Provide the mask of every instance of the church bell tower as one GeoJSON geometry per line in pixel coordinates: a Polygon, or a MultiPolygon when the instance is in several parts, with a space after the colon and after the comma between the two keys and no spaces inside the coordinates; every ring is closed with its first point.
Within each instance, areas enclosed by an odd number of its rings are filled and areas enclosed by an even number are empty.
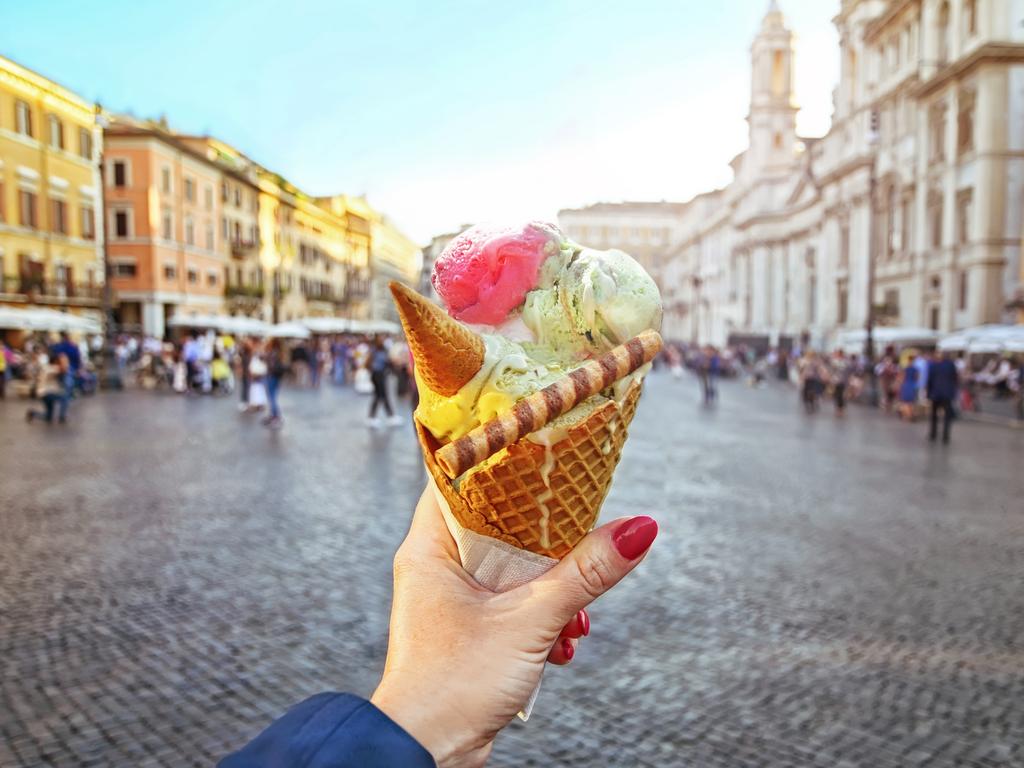
{"type": "Polygon", "coordinates": [[[796,143],[796,116],[798,108],[795,104],[793,82],[793,33],[786,27],[784,18],[776,0],[771,0],[769,8],[761,24],[761,28],[752,45],[752,85],[749,118],[749,156],[757,173],[790,166],[793,161],[796,143]]]}

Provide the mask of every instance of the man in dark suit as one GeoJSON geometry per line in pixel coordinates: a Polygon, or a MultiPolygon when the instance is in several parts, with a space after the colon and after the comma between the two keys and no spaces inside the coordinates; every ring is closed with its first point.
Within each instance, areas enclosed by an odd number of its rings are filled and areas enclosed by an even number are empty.
{"type": "Polygon", "coordinates": [[[939,410],[943,410],[943,442],[948,444],[950,440],[950,431],[953,414],[953,405],[956,399],[958,391],[958,373],[955,363],[949,358],[948,354],[936,353],[929,365],[927,381],[927,392],[928,398],[931,402],[931,425],[929,439],[934,442],[937,437],[938,415],[939,410]]]}

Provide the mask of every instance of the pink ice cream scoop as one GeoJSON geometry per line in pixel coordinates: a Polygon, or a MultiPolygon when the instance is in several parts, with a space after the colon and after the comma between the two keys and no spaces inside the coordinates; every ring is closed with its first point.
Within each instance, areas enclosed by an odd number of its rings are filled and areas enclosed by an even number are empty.
{"type": "Polygon", "coordinates": [[[560,248],[561,236],[557,229],[550,225],[532,222],[520,227],[474,226],[456,237],[436,260],[432,277],[433,286],[453,317],[469,324],[498,325],[504,322],[511,312],[523,304],[527,293],[537,287],[539,272],[544,260],[560,248]]]}

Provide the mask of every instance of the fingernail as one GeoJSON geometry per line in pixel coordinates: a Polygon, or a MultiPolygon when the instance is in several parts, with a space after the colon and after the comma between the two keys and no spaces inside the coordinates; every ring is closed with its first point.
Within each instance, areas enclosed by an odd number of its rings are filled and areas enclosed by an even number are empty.
{"type": "Polygon", "coordinates": [[[577,617],[580,630],[583,636],[588,636],[590,629],[590,622],[588,614],[585,610],[581,610],[577,617]]]}
{"type": "Polygon", "coordinates": [[[569,639],[562,639],[563,650],[563,654],[567,660],[571,660],[574,657],[575,649],[572,643],[569,639]]]}
{"type": "Polygon", "coordinates": [[[634,560],[647,551],[658,534],[658,526],[655,520],[648,516],[638,516],[624,522],[613,534],[613,544],[621,556],[628,560],[634,560]]]}

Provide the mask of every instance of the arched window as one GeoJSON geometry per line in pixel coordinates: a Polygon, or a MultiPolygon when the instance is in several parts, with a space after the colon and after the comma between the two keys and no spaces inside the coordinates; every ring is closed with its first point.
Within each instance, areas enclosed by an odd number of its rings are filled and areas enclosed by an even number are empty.
{"type": "Polygon", "coordinates": [[[778,50],[773,53],[772,72],[772,81],[771,88],[773,97],[782,97],[785,93],[785,66],[784,55],[782,51],[778,50]]]}
{"type": "Polygon", "coordinates": [[[940,64],[944,64],[949,60],[950,52],[950,3],[947,1],[940,6],[937,23],[937,32],[938,44],[937,59],[940,64]]]}
{"type": "Polygon", "coordinates": [[[963,38],[968,39],[977,34],[978,28],[977,0],[964,0],[962,24],[963,38]]]}

